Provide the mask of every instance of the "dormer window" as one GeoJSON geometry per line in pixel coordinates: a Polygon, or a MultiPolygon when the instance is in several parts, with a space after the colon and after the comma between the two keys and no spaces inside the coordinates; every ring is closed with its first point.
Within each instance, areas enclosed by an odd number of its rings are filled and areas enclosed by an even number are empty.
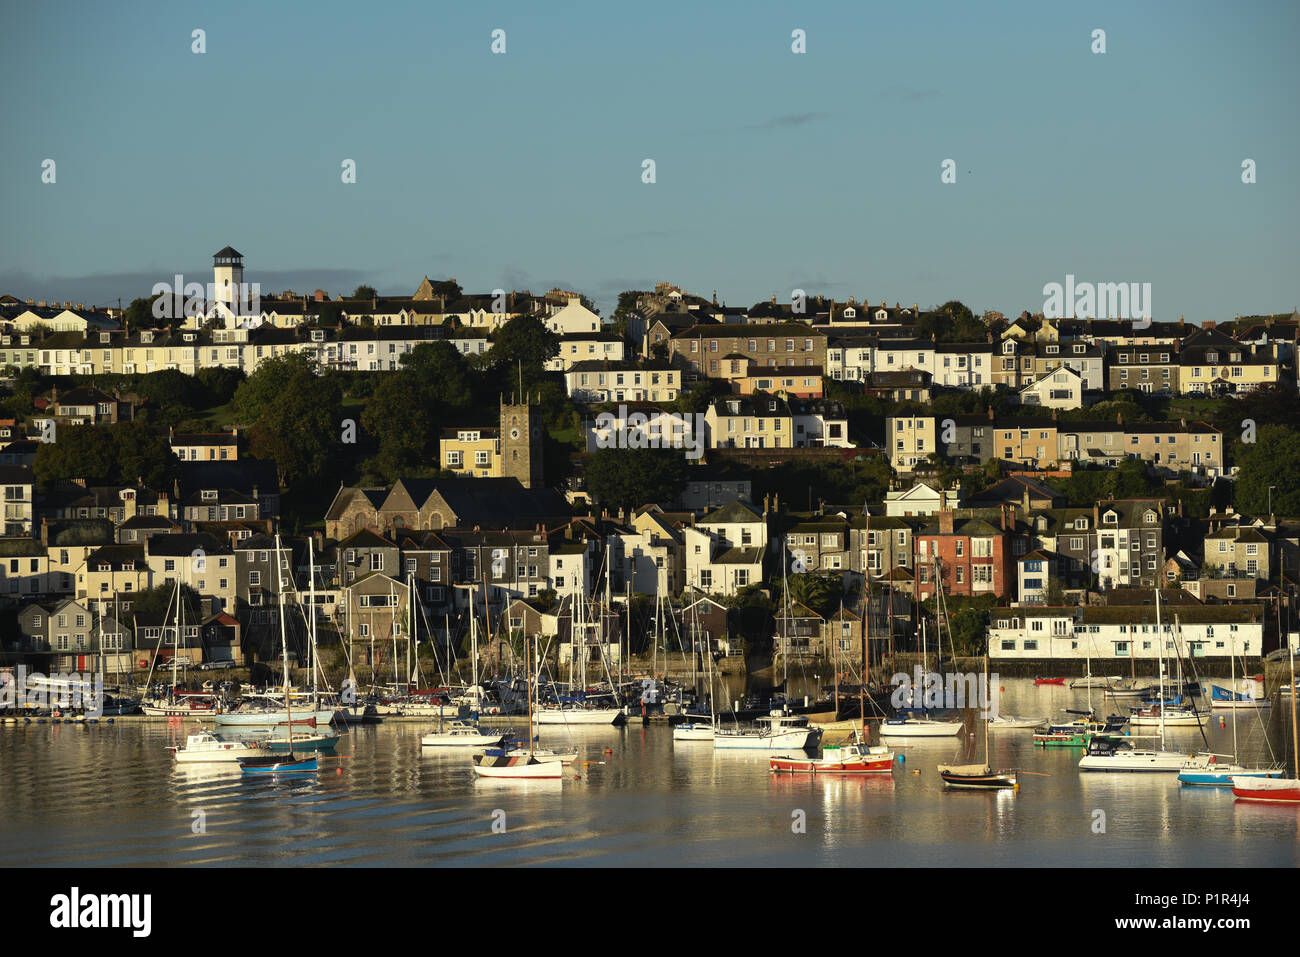
{"type": "Polygon", "coordinates": [[[1082,344],[1076,344],[1073,348],[1074,354],[1084,354],[1086,350],[1086,346],[1082,344]]]}
{"type": "Polygon", "coordinates": [[[1129,360],[1129,355],[1121,353],[1118,358],[1120,364],[1127,364],[1129,360]]]}
{"type": "Polygon", "coordinates": [[[1146,523],[1151,524],[1155,523],[1157,521],[1157,517],[1156,513],[1149,511],[1145,514],[1145,519],[1146,523]]]}
{"type": "Polygon", "coordinates": [[[111,341],[111,336],[109,332],[103,331],[100,334],[100,344],[109,344],[111,341]]]}
{"type": "Polygon", "coordinates": [[[311,341],[316,342],[324,342],[324,331],[319,329],[315,329],[311,331],[311,341]]]}
{"type": "Polygon", "coordinates": [[[1074,527],[1078,530],[1086,530],[1089,526],[1089,522],[1087,518],[1081,517],[1075,520],[1074,527]]]}
{"type": "Polygon", "coordinates": [[[1241,361],[1242,354],[1239,352],[1234,352],[1230,354],[1230,361],[1235,363],[1241,361]]]}
{"type": "Polygon", "coordinates": [[[1211,351],[1206,354],[1206,359],[1208,363],[1217,363],[1219,359],[1218,351],[1211,351]]]}
{"type": "Polygon", "coordinates": [[[849,307],[844,309],[843,313],[843,317],[847,319],[856,318],[856,311],[853,307],[849,307]]]}
{"type": "Polygon", "coordinates": [[[1055,355],[1059,353],[1059,346],[1055,345],[1046,345],[1046,354],[1051,355],[1055,355]]]}
{"type": "Polygon", "coordinates": [[[207,501],[215,501],[218,496],[217,490],[210,490],[204,489],[201,493],[202,500],[207,501]]]}
{"type": "Polygon", "coordinates": [[[1104,519],[1106,524],[1117,524],[1118,520],[1118,515],[1114,512],[1107,512],[1104,519]]]}

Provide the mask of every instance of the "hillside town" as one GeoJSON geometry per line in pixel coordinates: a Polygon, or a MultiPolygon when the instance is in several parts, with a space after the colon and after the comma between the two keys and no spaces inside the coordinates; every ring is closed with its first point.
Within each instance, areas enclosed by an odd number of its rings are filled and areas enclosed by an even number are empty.
{"type": "Polygon", "coordinates": [[[125,307],[1,298],[0,478],[6,505],[0,564],[4,664],[128,674],[161,667],[248,667],[279,658],[282,604],[291,607],[288,641],[301,656],[310,631],[374,671],[392,667],[407,645],[441,663],[477,652],[486,667],[522,651],[524,639],[554,638],[563,661],[579,615],[601,623],[585,654],[611,662],[654,654],[663,617],[693,624],[671,642],[743,669],[862,658],[875,663],[919,648],[923,626],[946,633],[954,654],[987,655],[1004,671],[1082,673],[1085,658],[1149,672],[1158,656],[1155,594],[1192,659],[1260,658],[1287,642],[1300,573],[1299,453],[1295,314],[1191,322],[973,313],[958,301],[935,307],[798,295],[739,307],[665,283],[624,294],[608,320],[577,291],[464,293],[455,281],[423,279],[410,297],[314,293],[247,297],[242,254],[228,246],[216,253],[207,299],[157,293],[125,307]],[[187,599],[180,621],[169,598],[179,585],[187,599]]]}

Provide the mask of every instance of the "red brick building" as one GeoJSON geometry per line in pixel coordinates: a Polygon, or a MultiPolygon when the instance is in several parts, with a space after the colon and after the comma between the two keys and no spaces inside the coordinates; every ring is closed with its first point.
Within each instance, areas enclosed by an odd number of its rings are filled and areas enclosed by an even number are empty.
{"type": "Polygon", "coordinates": [[[993,513],[962,511],[967,517],[960,517],[951,510],[941,511],[915,535],[917,586],[922,600],[935,594],[936,561],[945,596],[975,596],[989,594],[1002,598],[1015,597],[1015,559],[1028,551],[1028,533],[1017,526],[1013,512],[1005,507],[993,513]]]}

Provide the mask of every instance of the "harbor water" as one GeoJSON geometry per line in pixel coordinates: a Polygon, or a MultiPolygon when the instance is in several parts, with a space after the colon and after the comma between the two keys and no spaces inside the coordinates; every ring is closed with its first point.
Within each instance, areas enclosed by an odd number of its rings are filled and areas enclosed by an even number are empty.
{"type": "MultiPolygon", "coordinates": [[[[944,792],[935,765],[983,758],[983,735],[889,743],[901,757],[892,774],[859,778],[770,775],[765,753],[715,752],[709,742],[675,742],[667,724],[542,729],[544,746],[576,746],[580,758],[559,781],[503,782],[475,778],[467,751],[421,748],[420,737],[434,722],[392,722],[346,729],[335,753],[322,755],[320,774],[296,778],[245,779],[235,770],[177,770],[169,750],[195,723],[127,720],[92,724],[7,724],[0,727],[0,844],[6,863],[33,866],[425,865],[780,866],[1294,866],[1300,862],[1300,808],[1236,802],[1229,789],[1181,787],[1173,774],[1081,773],[1078,750],[1035,748],[1029,730],[993,731],[991,764],[1022,770],[1018,792],[944,792]]],[[[1242,765],[1291,762],[1289,703],[1284,699],[1270,710],[1215,712],[1207,728],[1209,750],[1231,755],[1235,721],[1242,765]]],[[[1008,678],[1000,703],[1002,713],[1049,715],[1085,706],[1086,692],[1008,678]]],[[[1196,727],[1167,732],[1169,750],[1207,751],[1196,727]]]]}

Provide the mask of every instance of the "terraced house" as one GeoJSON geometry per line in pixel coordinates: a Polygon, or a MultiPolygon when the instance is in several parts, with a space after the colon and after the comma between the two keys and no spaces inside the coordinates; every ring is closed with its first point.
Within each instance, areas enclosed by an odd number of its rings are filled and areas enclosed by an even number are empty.
{"type": "Polygon", "coordinates": [[[795,448],[794,419],[789,401],[775,396],[757,393],[749,396],[719,397],[712,402],[705,414],[706,444],[708,448],[795,448]]]}
{"type": "Polygon", "coordinates": [[[1158,583],[1164,560],[1163,545],[1164,501],[1155,499],[1131,499],[1127,500],[1109,500],[1094,506],[1095,550],[1092,554],[1099,587],[1106,589],[1128,586],[1154,587],[1158,583]]]}
{"type": "Polygon", "coordinates": [[[669,358],[685,367],[688,378],[723,376],[722,362],[730,356],[750,359],[760,366],[811,367],[825,368],[827,335],[805,324],[776,322],[759,326],[711,325],[695,325],[674,334],[668,342],[669,358]]]}
{"type": "Polygon", "coordinates": [[[1110,347],[1107,385],[1110,391],[1134,390],[1147,393],[1166,394],[1177,394],[1181,392],[1180,372],[1181,368],[1179,345],[1136,345],[1123,344],[1110,347]]]}
{"type": "Polygon", "coordinates": [[[1201,329],[1191,334],[1183,341],[1179,356],[1180,370],[1179,377],[1181,393],[1219,395],[1246,392],[1261,386],[1275,384],[1280,381],[1280,364],[1272,347],[1260,347],[1245,345],[1217,330],[1201,329]]]}

